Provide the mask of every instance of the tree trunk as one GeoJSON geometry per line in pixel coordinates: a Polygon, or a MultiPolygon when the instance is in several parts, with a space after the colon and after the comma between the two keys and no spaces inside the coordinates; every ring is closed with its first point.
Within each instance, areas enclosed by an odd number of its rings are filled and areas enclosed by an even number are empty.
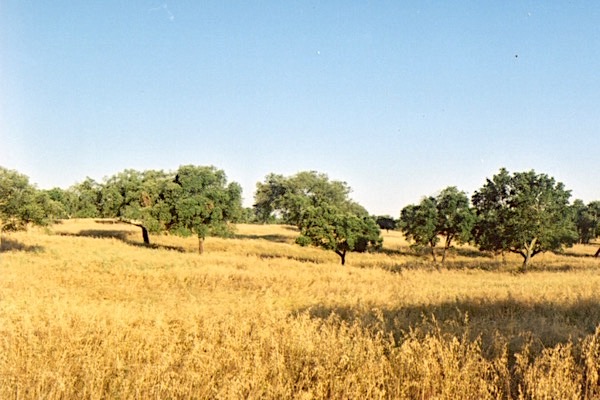
{"type": "Polygon", "coordinates": [[[146,245],[150,245],[149,233],[146,227],[139,225],[138,226],[142,229],[142,233],[144,244],[146,245]]]}
{"type": "Polygon", "coordinates": [[[437,263],[437,260],[435,252],[435,244],[431,243],[430,244],[431,252],[434,264],[435,263],[437,263]]]}
{"type": "Polygon", "coordinates": [[[534,254],[535,248],[535,246],[537,242],[537,238],[533,238],[530,244],[528,245],[526,244],[524,245],[525,251],[520,253],[523,256],[524,260],[523,264],[521,268],[521,272],[527,272],[527,271],[530,261],[534,254]]]}
{"type": "Polygon", "coordinates": [[[448,248],[444,247],[442,256],[441,265],[444,266],[445,264],[447,249],[448,248]]]}
{"type": "Polygon", "coordinates": [[[133,221],[122,218],[119,218],[118,221],[124,223],[135,226],[141,228],[142,232],[143,241],[145,245],[150,245],[149,233],[148,232],[147,228],[142,224],[136,221],[133,221]]]}
{"type": "Polygon", "coordinates": [[[346,251],[341,251],[337,250],[334,252],[340,256],[341,260],[341,265],[344,266],[345,264],[346,251]]]}
{"type": "Polygon", "coordinates": [[[449,249],[453,238],[449,235],[450,236],[446,237],[445,245],[443,251],[441,264],[442,264],[443,267],[445,264],[445,263],[447,252],[449,249]]]}
{"type": "Polygon", "coordinates": [[[599,257],[600,255],[600,247],[595,254],[595,257],[599,257]]]}
{"type": "Polygon", "coordinates": [[[201,256],[204,252],[204,238],[198,237],[198,251],[201,256]]]}
{"type": "Polygon", "coordinates": [[[531,256],[529,252],[526,252],[523,254],[522,255],[524,259],[523,263],[519,271],[524,273],[527,272],[528,267],[531,259],[531,256]]]}
{"type": "MultiPolygon", "coordinates": [[[[430,242],[430,244],[431,252],[434,264],[438,272],[441,272],[441,266],[438,264],[435,251],[435,244],[430,242]]],[[[444,253],[444,258],[445,256],[445,251],[444,253]]]]}

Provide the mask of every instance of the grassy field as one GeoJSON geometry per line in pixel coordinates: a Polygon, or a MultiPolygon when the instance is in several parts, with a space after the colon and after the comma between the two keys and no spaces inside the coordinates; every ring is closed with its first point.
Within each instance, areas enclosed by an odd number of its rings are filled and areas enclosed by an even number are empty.
{"type": "Polygon", "coordinates": [[[71,220],[47,229],[5,235],[0,256],[0,399],[255,399],[360,399],[365,398],[410,399],[600,399],[600,260],[593,258],[597,246],[577,246],[563,255],[543,254],[535,257],[529,274],[516,274],[521,258],[510,255],[504,260],[483,255],[468,247],[453,250],[443,271],[436,270],[426,255],[414,254],[398,232],[384,233],[384,251],[376,254],[349,254],[346,267],[341,267],[335,253],[293,245],[296,232],[292,227],[239,225],[234,239],[208,238],[203,256],[196,254],[197,240],[154,235],[152,248],[142,246],[140,229],[128,225],[101,223],[90,220],[71,220]]]}

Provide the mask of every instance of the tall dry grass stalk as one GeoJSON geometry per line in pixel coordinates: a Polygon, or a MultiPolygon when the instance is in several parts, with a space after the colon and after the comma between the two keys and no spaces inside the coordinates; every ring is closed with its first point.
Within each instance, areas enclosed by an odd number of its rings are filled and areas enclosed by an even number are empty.
{"type": "Polygon", "coordinates": [[[519,259],[495,260],[465,248],[455,250],[442,274],[435,271],[426,256],[416,255],[397,232],[386,234],[385,251],[377,254],[351,254],[344,269],[335,254],[293,245],[295,231],[290,227],[241,225],[234,239],[208,239],[204,256],[195,254],[195,241],[168,236],[152,237],[153,247],[142,247],[140,233],[135,227],[71,220],[49,230],[9,234],[0,257],[0,399],[212,398],[310,399],[333,398],[438,399],[534,399],[571,398],[596,399],[600,397],[600,277],[597,260],[587,256],[592,248],[578,247],[569,255],[546,254],[535,258],[531,274],[515,274],[519,259]]]}

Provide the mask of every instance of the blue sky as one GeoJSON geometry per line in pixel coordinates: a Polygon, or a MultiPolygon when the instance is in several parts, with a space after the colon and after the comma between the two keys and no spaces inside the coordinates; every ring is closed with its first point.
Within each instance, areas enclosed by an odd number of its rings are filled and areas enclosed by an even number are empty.
{"type": "Polygon", "coordinates": [[[51,1],[4,0],[0,5],[0,165],[22,172],[41,188],[68,187],[88,176],[99,181],[126,168],[175,170],[181,164],[215,165],[244,187],[245,204],[251,206],[256,183],[272,172],[286,175],[313,169],[350,184],[353,198],[373,213],[398,216],[401,208],[451,185],[472,194],[503,166],[512,172],[534,169],[553,176],[584,201],[600,200],[598,134],[600,123],[600,3],[580,1],[191,1],[51,1]]]}

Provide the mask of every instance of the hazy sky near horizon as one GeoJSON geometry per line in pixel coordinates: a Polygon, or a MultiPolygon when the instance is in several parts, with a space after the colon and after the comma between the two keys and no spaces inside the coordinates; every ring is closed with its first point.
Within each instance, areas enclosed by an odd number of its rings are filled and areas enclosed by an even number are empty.
{"type": "Polygon", "coordinates": [[[188,1],[40,1],[5,0],[0,3],[0,166],[18,170],[41,188],[68,187],[88,176],[99,181],[126,168],[174,170],[182,164],[215,165],[243,187],[245,204],[251,206],[256,183],[272,172],[287,175],[306,170],[324,172],[332,179],[346,181],[353,190],[352,197],[372,213],[398,216],[401,208],[451,185],[472,194],[503,166],[512,172],[534,169],[553,176],[584,201],[600,200],[600,185],[598,181],[600,109],[600,3],[592,1],[188,1]]]}

